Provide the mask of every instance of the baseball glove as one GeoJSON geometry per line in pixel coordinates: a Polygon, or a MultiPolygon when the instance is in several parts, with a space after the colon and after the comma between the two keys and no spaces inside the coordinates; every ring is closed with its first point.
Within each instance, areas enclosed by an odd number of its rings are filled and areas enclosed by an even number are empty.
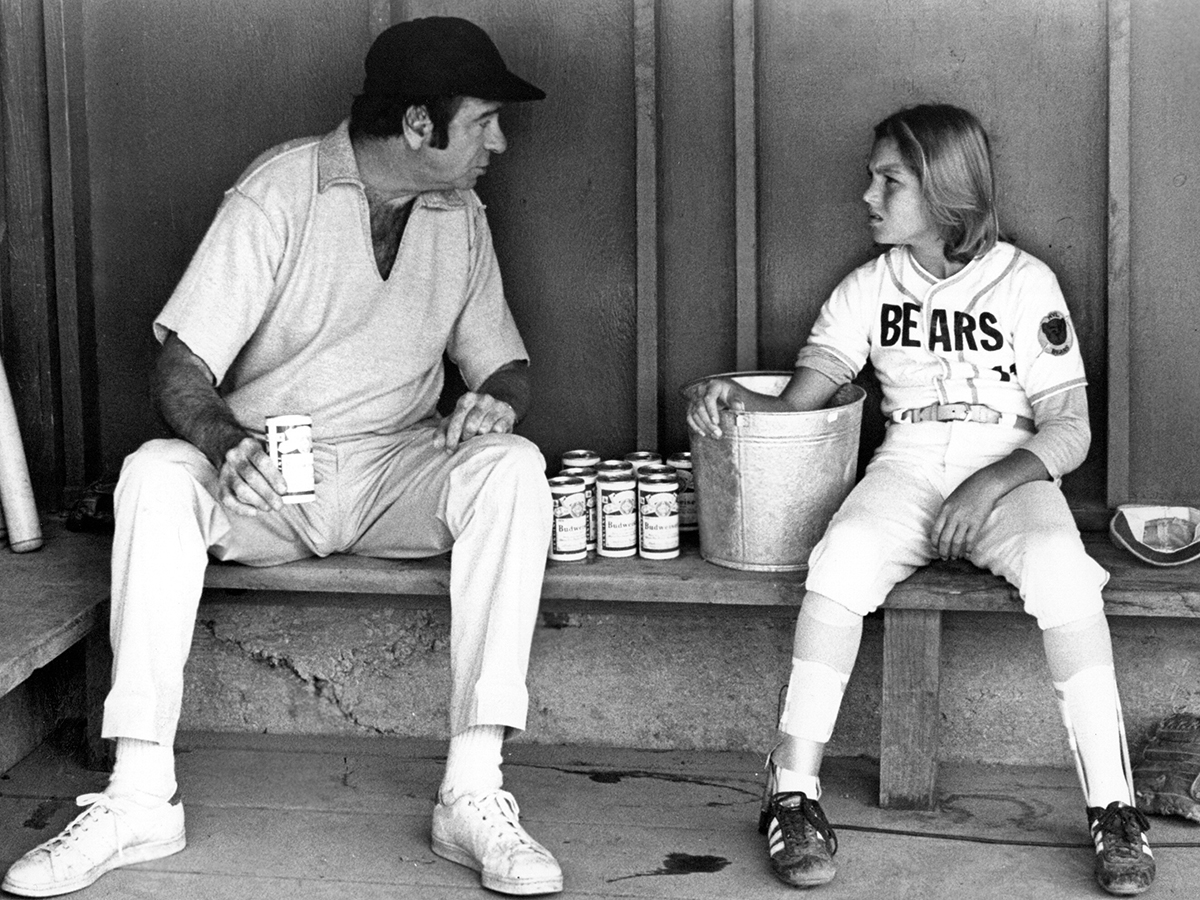
{"type": "Polygon", "coordinates": [[[1145,813],[1180,816],[1200,823],[1200,716],[1184,713],[1177,713],[1161,721],[1133,771],[1137,807],[1145,813]]]}

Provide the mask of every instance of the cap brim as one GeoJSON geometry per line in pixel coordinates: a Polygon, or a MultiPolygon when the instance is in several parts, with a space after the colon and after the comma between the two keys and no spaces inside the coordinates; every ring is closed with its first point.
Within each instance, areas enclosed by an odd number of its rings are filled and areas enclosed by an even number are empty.
{"type": "Polygon", "coordinates": [[[1200,558],[1200,536],[1195,532],[1200,523],[1200,511],[1189,507],[1173,507],[1129,504],[1119,507],[1110,524],[1110,534],[1113,542],[1146,563],[1157,566],[1176,566],[1192,562],[1200,558]],[[1145,540],[1146,523],[1169,519],[1185,529],[1190,528],[1193,533],[1193,539],[1181,547],[1170,547],[1158,546],[1145,540]]]}
{"type": "Polygon", "coordinates": [[[517,102],[543,100],[546,96],[545,92],[516,75],[510,72],[506,72],[504,77],[496,80],[481,93],[474,91],[466,92],[483,100],[510,102],[517,102]]]}

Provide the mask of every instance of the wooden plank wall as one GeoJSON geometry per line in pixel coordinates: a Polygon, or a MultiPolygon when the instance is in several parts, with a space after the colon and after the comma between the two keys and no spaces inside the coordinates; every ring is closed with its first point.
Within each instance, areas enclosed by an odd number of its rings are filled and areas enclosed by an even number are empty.
{"type": "Polygon", "coordinates": [[[914,0],[899,7],[783,0],[598,0],[580,5],[541,0],[368,0],[347,4],[217,0],[170,9],[150,0],[95,5],[76,0],[0,0],[3,22],[8,291],[0,318],[0,346],[19,360],[21,411],[41,493],[115,471],[126,453],[161,430],[144,392],[155,349],[148,325],[177,280],[226,188],[256,153],[280,140],[333,127],[361,82],[361,57],[371,38],[393,21],[423,14],[466,14],[487,27],[512,67],[548,91],[548,100],[505,110],[509,150],[481,185],[515,315],[533,355],[537,407],[522,428],[552,460],[571,446],[592,446],[609,456],[641,445],[669,452],[687,446],[679,386],[695,376],[734,369],[787,367],[825,296],[843,273],[873,252],[861,218],[862,171],[872,123],[899,105],[929,98],[961,103],[979,111],[996,142],[1004,219],[1021,243],[1057,270],[1079,329],[1092,384],[1094,445],[1089,463],[1066,484],[1074,499],[1095,505],[1158,492],[1180,466],[1162,445],[1194,446],[1190,417],[1171,417],[1156,397],[1172,395],[1153,358],[1167,308],[1172,359],[1188,329],[1192,276],[1176,274],[1187,247],[1166,233],[1188,223],[1186,201],[1196,182],[1185,164],[1200,114],[1182,99],[1195,37],[1171,25],[1188,0],[1131,11],[1129,0],[1021,0],[999,5],[976,0],[914,0]],[[1175,165],[1174,179],[1138,207],[1138,183],[1154,188],[1157,168],[1175,165]],[[1162,147],[1129,135],[1158,133],[1160,110],[1176,127],[1162,147]],[[1157,46],[1169,44],[1178,72],[1160,71],[1157,46]],[[1154,228],[1153,202],[1174,210],[1153,241],[1154,228]],[[1166,104],[1151,88],[1162,77],[1172,86],[1166,104]]]}
{"type": "Polygon", "coordinates": [[[1121,460],[1128,475],[1128,489],[1114,493],[1113,501],[1159,502],[1200,506],[1200,466],[1196,466],[1194,450],[1200,439],[1200,355],[1195,351],[1200,328],[1200,271],[1195,264],[1200,223],[1200,79],[1200,21],[1194,0],[1164,0],[1154,3],[1129,2],[1127,25],[1129,111],[1128,118],[1128,312],[1122,337],[1128,336],[1128,409],[1127,448],[1121,460]]]}
{"type": "Polygon", "coordinates": [[[58,496],[63,483],[59,393],[59,356],[55,331],[51,226],[50,167],[46,117],[46,85],[41,0],[0,0],[0,93],[3,115],[1,127],[3,145],[7,296],[0,312],[0,352],[4,359],[37,499],[47,503],[58,496]]]}

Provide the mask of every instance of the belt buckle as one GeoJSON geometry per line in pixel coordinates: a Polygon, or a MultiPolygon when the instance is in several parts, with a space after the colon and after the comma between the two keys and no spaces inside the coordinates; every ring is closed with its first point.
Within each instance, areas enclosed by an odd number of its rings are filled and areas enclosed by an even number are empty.
{"type": "Polygon", "coordinates": [[[938,415],[937,417],[939,421],[968,421],[970,414],[970,404],[960,402],[958,403],[942,404],[938,406],[938,415]]]}

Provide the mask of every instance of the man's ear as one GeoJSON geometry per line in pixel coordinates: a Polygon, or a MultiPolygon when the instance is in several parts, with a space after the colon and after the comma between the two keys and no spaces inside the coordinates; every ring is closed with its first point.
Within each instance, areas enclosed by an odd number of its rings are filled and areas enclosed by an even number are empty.
{"type": "Polygon", "coordinates": [[[411,149],[416,150],[431,136],[433,127],[427,108],[423,105],[412,105],[407,108],[404,117],[404,137],[411,149]]]}

